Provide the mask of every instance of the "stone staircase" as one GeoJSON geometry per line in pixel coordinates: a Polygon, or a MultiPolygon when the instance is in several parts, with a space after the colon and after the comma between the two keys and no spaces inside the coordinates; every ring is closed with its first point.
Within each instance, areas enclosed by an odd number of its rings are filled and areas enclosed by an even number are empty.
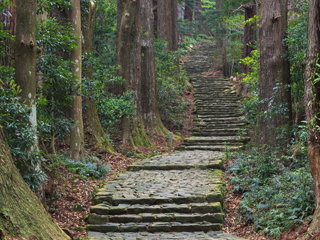
{"type": "Polygon", "coordinates": [[[194,88],[194,94],[196,106],[196,112],[197,116],[195,120],[196,124],[191,137],[184,140],[183,145],[176,148],[178,150],[206,150],[215,151],[236,150],[243,147],[244,144],[248,141],[248,137],[239,137],[238,132],[246,125],[241,119],[242,114],[240,113],[239,98],[234,90],[232,90],[232,86],[228,80],[218,77],[206,77],[202,75],[210,69],[210,65],[207,60],[211,58],[211,53],[205,50],[214,48],[214,44],[211,42],[203,42],[191,53],[186,65],[186,69],[194,88]],[[199,69],[199,65],[205,66],[199,69]]]}
{"type": "MultiPolygon", "coordinates": [[[[221,232],[224,215],[222,210],[223,196],[221,192],[222,160],[225,152],[219,151],[210,151],[196,150],[202,148],[212,150],[223,150],[226,140],[231,147],[236,148],[240,147],[243,141],[236,137],[236,130],[244,125],[239,120],[239,116],[236,96],[230,92],[223,99],[215,96],[218,94],[225,95],[224,91],[229,89],[227,81],[222,79],[212,82],[203,77],[199,76],[192,78],[196,91],[198,120],[193,136],[186,141],[182,149],[194,150],[176,152],[138,161],[128,167],[128,171],[122,174],[115,180],[109,182],[95,194],[94,199],[95,206],[91,207],[87,227],[89,239],[94,240],[121,239],[178,239],[182,240],[189,239],[237,240],[242,238],[221,232]]],[[[193,59],[196,63],[187,65],[187,69],[193,69],[197,74],[211,68],[208,62],[211,57],[208,53],[204,58],[199,55],[191,53],[188,63],[193,59]]],[[[203,42],[196,48],[204,53],[215,46],[209,42],[203,42]]]]}
{"type": "Polygon", "coordinates": [[[89,239],[172,239],[240,239],[234,236],[220,232],[221,226],[224,219],[224,215],[222,210],[223,196],[220,190],[222,170],[221,172],[223,152],[203,151],[189,151],[177,152],[139,161],[130,166],[127,172],[120,175],[116,180],[108,182],[103,188],[99,190],[94,199],[96,205],[91,207],[87,227],[89,239]]]}

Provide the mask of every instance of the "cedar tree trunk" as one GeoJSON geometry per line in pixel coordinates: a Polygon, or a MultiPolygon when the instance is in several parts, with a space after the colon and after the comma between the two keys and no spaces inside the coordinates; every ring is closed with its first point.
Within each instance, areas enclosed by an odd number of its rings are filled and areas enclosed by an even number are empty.
{"type": "MultiPolygon", "coordinates": [[[[16,21],[17,11],[16,6],[17,0],[12,0],[9,2],[13,4],[7,5],[6,5],[0,14],[0,23],[3,23],[2,29],[5,30],[9,30],[11,35],[11,36],[16,35],[16,21]]],[[[4,48],[3,51],[5,51],[8,55],[0,59],[0,65],[8,66],[12,66],[13,65],[14,53],[13,54],[14,49],[13,42],[11,38],[8,39],[0,38],[0,41],[3,43],[1,44],[4,48]]]]}
{"type": "Polygon", "coordinates": [[[165,32],[166,36],[166,40],[168,43],[168,49],[172,51],[173,49],[173,34],[172,36],[173,30],[173,14],[172,16],[173,10],[173,6],[172,4],[174,0],[163,0],[167,3],[164,4],[166,5],[164,18],[166,18],[165,32]]]}
{"type": "Polygon", "coordinates": [[[166,1],[168,0],[157,0],[157,32],[158,36],[157,37],[162,39],[166,41],[168,40],[167,37],[166,31],[167,27],[166,28],[167,23],[166,8],[166,1]]]}
{"type": "Polygon", "coordinates": [[[285,138],[289,141],[290,133],[290,126],[292,123],[292,114],[290,81],[290,67],[289,62],[284,56],[287,50],[287,47],[283,45],[283,40],[286,36],[287,22],[287,0],[262,0],[261,3],[260,26],[260,72],[260,95],[259,112],[264,113],[259,118],[259,141],[261,145],[267,145],[275,147],[278,141],[276,140],[278,135],[276,128],[281,127],[288,126],[285,138]],[[277,85],[277,89],[275,90],[276,85],[277,85]]]}
{"type": "MultiPolygon", "coordinates": [[[[31,127],[35,129],[37,128],[36,92],[36,28],[36,9],[37,5],[36,0],[29,1],[19,0],[17,2],[16,36],[15,53],[15,81],[20,87],[21,91],[20,95],[21,101],[30,107],[30,114],[29,119],[31,127]]],[[[40,201],[45,205],[44,186],[42,183],[35,191],[40,201]]],[[[38,147],[38,141],[37,136],[34,136],[34,143],[28,151],[37,151],[38,147]]],[[[26,166],[25,172],[29,172],[31,168],[40,169],[40,165],[39,164],[35,166],[26,166]]]]}
{"type": "Polygon", "coordinates": [[[141,93],[142,115],[145,128],[147,132],[156,133],[166,136],[168,136],[169,132],[164,126],[161,120],[158,105],[157,83],[156,76],[155,58],[153,28],[152,30],[153,23],[152,4],[151,0],[141,0],[141,22],[142,26],[141,51],[141,70],[142,68],[141,77],[141,93]]]}
{"type": "Polygon", "coordinates": [[[55,240],[70,239],[58,226],[51,218],[25,182],[24,181],[15,165],[10,153],[4,134],[0,125],[0,207],[0,240],[4,237],[13,237],[21,239],[32,239],[55,240]]]}
{"type": "MultiPolygon", "coordinates": [[[[86,137],[90,146],[96,146],[103,147],[109,152],[115,152],[111,144],[106,137],[106,134],[103,129],[99,118],[95,100],[88,95],[85,100],[87,106],[84,113],[83,118],[85,129],[84,127],[86,137]]],[[[88,5],[83,17],[83,18],[86,23],[82,30],[84,39],[83,50],[84,51],[92,54],[93,36],[95,14],[96,10],[96,5],[91,1],[86,2],[88,5]]],[[[93,81],[93,65],[89,65],[91,66],[87,66],[86,77],[92,81],[93,81]]]]}
{"type": "Polygon", "coordinates": [[[178,4],[177,0],[171,0],[172,7],[171,9],[172,19],[171,17],[172,23],[172,50],[174,50],[174,51],[178,49],[179,38],[178,35],[178,4]]]}
{"type": "Polygon", "coordinates": [[[184,19],[189,20],[187,21],[192,22],[193,16],[193,0],[186,0],[185,2],[185,6],[184,19]]]}
{"type": "MultiPolygon", "coordinates": [[[[251,52],[253,49],[254,48],[250,45],[252,44],[256,41],[255,40],[253,36],[254,34],[254,30],[253,25],[251,25],[247,23],[244,27],[244,45],[243,58],[249,57],[251,52]]],[[[249,20],[249,19],[254,17],[256,14],[255,5],[247,5],[249,6],[245,6],[245,21],[249,20]]],[[[243,64],[242,65],[242,72],[246,74],[248,74],[248,73],[250,69],[249,67],[243,64]]]]}
{"type": "Polygon", "coordinates": [[[141,43],[140,45],[141,37],[140,6],[140,0],[120,0],[122,11],[121,23],[119,27],[117,59],[118,64],[117,75],[122,77],[126,81],[123,87],[123,92],[127,92],[132,91],[133,97],[133,103],[136,108],[135,115],[130,119],[123,119],[123,142],[131,142],[131,145],[135,147],[142,146],[152,146],[145,131],[142,118],[141,95],[141,43]]]}
{"type": "Polygon", "coordinates": [[[320,231],[320,136],[318,128],[320,125],[319,115],[320,111],[319,101],[320,103],[320,81],[314,84],[313,81],[315,78],[315,73],[320,73],[319,68],[316,66],[317,60],[319,64],[320,44],[320,13],[319,0],[308,0],[308,42],[306,62],[306,69],[304,79],[305,107],[306,119],[309,123],[308,134],[308,155],[311,173],[313,177],[315,188],[316,209],[313,218],[313,220],[308,231],[309,233],[313,234],[320,231]]]}
{"type": "MultiPolygon", "coordinates": [[[[75,123],[70,135],[70,144],[71,158],[77,160],[78,160],[84,157],[84,134],[83,130],[82,107],[82,98],[80,94],[75,93],[72,97],[70,113],[71,118],[75,123]]],[[[68,16],[71,22],[74,27],[73,33],[76,37],[75,41],[77,44],[77,48],[73,50],[70,54],[70,59],[74,64],[74,69],[76,77],[76,82],[80,86],[73,86],[78,90],[76,91],[81,91],[80,85],[81,83],[81,65],[82,61],[81,38],[81,17],[80,0],[70,0],[73,6],[68,12],[68,16]]]]}

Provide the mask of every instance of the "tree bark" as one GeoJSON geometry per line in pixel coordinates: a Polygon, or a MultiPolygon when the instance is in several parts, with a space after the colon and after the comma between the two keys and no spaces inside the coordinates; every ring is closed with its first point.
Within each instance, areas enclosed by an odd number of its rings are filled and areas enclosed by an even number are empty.
{"type": "Polygon", "coordinates": [[[304,89],[305,97],[304,101],[306,117],[306,121],[308,122],[308,156],[311,174],[312,174],[315,186],[315,191],[316,209],[313,218],[313,220],[308,230],[311,235],[320,231],[320,142],[319,138],[320,134],[318,128],[320,125],[319,115],[320,111],[319,101],[320,103],[320,82],[316,83],[312,81],[316,78],[315,73],[320,73],[320,71],[316,64],[318,60],[320,52],[320,9],[320,0],[308,0],[308,42],[306,62],[306,68],[304,78],[304,89]]]}
{"type": "MultiPolygon", "coordinates": [[[[97,146],[102,147],[109,152],[115,152],[111,144],[106,137],[106,133],[104,131],[99,118],[95,100],[89,96],[86,96],[84,100],[85,100],[87,106],[84,111],[83,118],[84,126],[85,126],[84,130],[86,138],[88,141],[89,146],[97,146]]],[[[93,2],[89,1],[86,11],[85,10],[83,18],[86,23],[82,28],[83,37],[84,41],[83,46],[83,51],[92,54],[93,40],[94,22],[96,9],[96,5],[93,2]]],[[[86,76],[88,80],[93,81],[93,65],[89,65],[91,66],[87,66],[86,76]]]]}
{"type": "MultiPolygon", "coordinates": [[[[201,4],[201,0],[194,0],[194,20],[197,21],[201,21],[201,12],[202,8],[201,4]]],[[[218,3],[217,4],[218,6],[218,3]]]]}
{"type": "Polygon", "coordinates": [[[193,16],[193,0],[186,0],[185,5],[184,19],[189,20],[187,21],[192,22],[193,16]]]}
{"type": "Polygon", "coordinates": [[[80,0],[70,0],[73,6],[68,12],[68,16],[73,26],[73,33],[76,37],[75,41],[78,47],[70,53],[70,59],[74,64],[74,69],[76,78],[76,82],[79,86],[74,86],[78,93],[73,94],[71,104],[70,114],[71,118],[75,123],[70,135],[70,143],[71,159],[79,160],[84,157],[84,133],[83,129],[82,108],[82,98],[80,94],[81,90],[80,84],[82,75],[81,70],[82,57],[81,38],[81,17],[80,0]]]}
{"type": "Polygon", "coordinates": [[[135,116],[131,119],[123,119],[123,142],[131,142],[131,145],[135,147],[142,146],[152,146],[145,131],[142,118],[141,95],[141,43],[140,45],[141,37],[140,5],[140,0],[121,0],[120,2],[122,9],[121,23],[119,27],[119,37],[117,57],[119,66],[117,70],[117,75],[122,76],[125,81],[123,92],[133,91],[133,103],[136,108],[135,116]]]}
{"type": "MultiPolygon", "coordinates": [[[[254,50],[251,44],[254,44],[255,40],[253,36],[254,34],[254,30],[253,25],[251,25],[247,23],[244,27],[244,45],[243,58],[250,57],[251,51],[254,50]]],[[[254,17],[256,14],[256,12],[255,5],[249,5],[245,7],[245,21],[249,20],[249,19],[254,17]]],[[[246,65],[242,64],[242,73],[248,74],[248,73],[250,70],[250,68],[246,65]]]]}
{"type": "Polygon", "coordinates": [[[278,137],[277,128],[280,127],[289,126],[285,134],[286,134],[285,139],[289,142],[290,132],[290,127],[292,123],[291,88],[290,87],[290,67],[289,62],[284,56],[287,50],[287,47],[283,45],[282,41],[286,37],[287,21],[287,0],[261,0],[260,28],[260,77],[260,95],[259,112],[264,113],[259,118],[259,142],[262,146],[265,144],[274,147],[278,144],[277,137],[278,137]],[[277,109],[278,113],[273,111],[272,108],[277,109]],[[279,105],[282,111],[283,112],[279,113],[279,105]]]}
{"type": "MultiPolygon", "coordinates": [[[[30,107],[30,114],[29,118],[30,124],[33,129],[37,129],[37,121],[36,98],[36,33],[36,9],[37,5],[36,0],[28,1],[18,0],[17,3],[16,35],[15,54],[15,78],[16,84],[20,86],[21,91],[20,95],[21,101],[30,107]]],[[[42,184],[35,189],[35,192],[40,201],[45,205],[44,189],[42,184]]],[[[34,142],[32,147],[26,151],[34,152],[38,150],[38,141],[37,136],[34,136],[34,142]]],[[[35,166],[26,166],[25,173],[27,173],[34,169],[39,170],[40,166],[39,164],[35,166]]]]}
{"type": "Polygon", "coordinates": [[[177,6],[178,20],[180,19],[184,19],[185,6],[186,6],[185,0],[183,0],[180,4],[179,2],[177,6]]]}
{"type": "MultiPolygon", "coordinates": [[[[17,35],[16,34],[16,24],[17,10],[16,6],[17,0],[11,0],[12,6],[11,4],[6,6],[5,7],[0,13],[0,23],[4,24],[2,28],[2,30],[6,30],[10,31],[11,36],[17,35]]],[[[2,43],[1,45],[5,47],[4,51],[8,54],[7,55],[1,58],[0,61],[0,65],[3,65],[9,67],[9,66],[13,66],[14,53],[12,52],[14,51],[13,40],[10,38],[0,38],[0,40],[2,43]]]]}
{"type": "Polygon", "coordinates": [[[166,40],[168,43],[168,48],[171,52],[173,49],[173,29],[173,14],[172,16],[173,10],[173,4],[172,6],[173,0],[163,0],[167,3],[164,4],[166,5],[165,12],[166,23],[165,28],[166,40]]]}
{"type": "Polygon", "coordinates": [[[178,35],[178,4],[177,0],[171,0],[172,4],[171,7],[172,5],[171,11],[172,11],[171,15],[172,13],[172,50],[175,51],[178,49],[179,38],[178,35]]]}
{"type": "Polygon", "coordinates": [[[152,4],[151,0],[141,0],[141,22],[142,26],[141,51],[141,70],[142,68],[141,77],[141,94],[142,114],[143,118],[144,126],[147,132],[156,133],[166,136],[168,136],[169,132],[164,126],[161,120],[159,111],[158,102],[157,86],[156,73],[155,58],[154,45],[154,39],[152,25],[153,27],[153,17],[151,4],[152,4]]]}
{"type": "Polygon", "coordinates": [[[166,10],[166,1],[168,0],[157,0],[157,32],[158,36],[157,37],[162,39],[166,41],[168,40],[167,37],[166,31],[167,27],[166,28],[167,23],[166,10]]]}
{"type": "Polygon", "coordinates": [[[70,239],[58,226],[51,218],[22,178],[12,159],[4,134],[0,125],[0,128],[0,189],[0,238],[5,237],[11,237],[29,239],[43,239],[47,240],[70,239]]]}

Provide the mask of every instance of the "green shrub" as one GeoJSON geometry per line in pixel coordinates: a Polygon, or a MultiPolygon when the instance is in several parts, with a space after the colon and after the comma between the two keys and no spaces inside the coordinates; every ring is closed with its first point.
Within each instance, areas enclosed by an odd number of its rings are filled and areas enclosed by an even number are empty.
{"type": "Polygon", "coordinates": [[[57,155],[53,161],[63,164],[67,170],[73,173],[77,174],[81,177],[88,177],[86,178],[92,177],[96,179],[103,179],[107,175],[110,170],[111,169],[107,166],[103,165],[100,160],[100,159],[92,155],[93,156],[87,156],[79,161],[76,161],[72,160],[64,155],[57,155]]]}
{"type": "Polygon", "coordinates": [[[240,204],[239,212],[248,223],[252,223],[256,230],[273,236],[277,237],[283,232],[292,228],[296,224],[302,224],[303,219],[310,217],[315,209],[314,187],[312,177],[308,169],[306,131],[303,127],[300,131],[296,130],[297,134],[297,138],[290,147],[291,151],[288,155],[284,156],[281,149],[275,150],[267,150],[262,153],[260,149],[256,148],[252,148],[247,152],[241,152],[236,155],[236,161],[230,166],[229,173],[234,174],[231,182],[234,186],[234,191],[239,191],[243,192],[244,199],[240,204]]]}
{"type": "Polygon", "coordinates": [[[46,176],[42,170],[37,170],[33,167],[43,162],[43,159],[39,151],[35,150],[31,151],[31,148],[37,140],[38,132],[30,126],[29,117],[29,109],[25,104],[21,103],[20,99],[18,95],[20,91],[12,79],[10,82],[4,82],[0,80],[0,124],[3,128],[12,156],[18,168],[27,184],[33,189],[42,183],[46,178],[46,176]]]}

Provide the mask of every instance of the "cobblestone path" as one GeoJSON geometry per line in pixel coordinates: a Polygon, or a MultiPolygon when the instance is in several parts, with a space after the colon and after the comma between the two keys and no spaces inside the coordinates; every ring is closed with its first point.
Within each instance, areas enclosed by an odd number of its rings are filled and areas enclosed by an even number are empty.
{"type": "MultiPolygon", "coordinates": [[[[241,115],[235,110],[239,107],[236,104],[237,99],[235,95],[225,90],[229,90],[228,81],[221,79],[211,79],[193,75],[192,80],[194,84],[197,100],[198,114],[199,121],[192,137],[187,140],[182,148],[189,151],[176,152],[136,162],[128,167],[128,171],[120,175],[116,180],[108,182],[103,188],[99,190],[94,199],[96,205],[91,207],[88,222],[89,240],[123,239],[201,239],[231,240],[242,239],[220,231],[224,216],[222,209],[223,196],[220,190],[221,181],[223,152],[225,141],[230,148],[239,148],[245,139],[238,139],[235,133],[241,124],[237,118],[241,115]],[[221,98],[214,96],[221,93],[221,98]],[[220,110],[227,113],[221,115],[220,110]]],[[[210,66],[209,62],[210,58],[208,49],[215,46],[209,42],[203,42],[192,52],[187,65],[188,75],[197,74],[207,71],[210,66]]]]}

